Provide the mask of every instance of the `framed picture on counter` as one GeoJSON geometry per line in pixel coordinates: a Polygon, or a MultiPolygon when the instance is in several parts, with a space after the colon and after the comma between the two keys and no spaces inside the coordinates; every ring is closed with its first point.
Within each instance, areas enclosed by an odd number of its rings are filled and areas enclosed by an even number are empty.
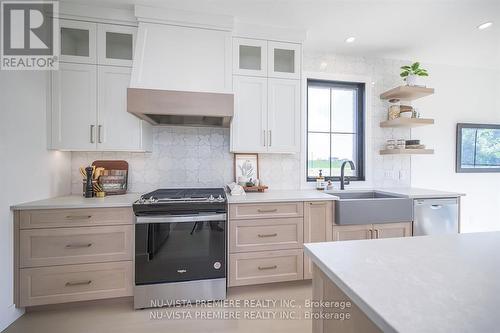
{"type": "Polygon", "coordinates": [[[242,182],[243,181],[247,182],[251,180],[259,179],[258,158],[258,154],[246,154],[234,153],[234,164],[235,182],[239,183],[241,178],[242,182]]]}

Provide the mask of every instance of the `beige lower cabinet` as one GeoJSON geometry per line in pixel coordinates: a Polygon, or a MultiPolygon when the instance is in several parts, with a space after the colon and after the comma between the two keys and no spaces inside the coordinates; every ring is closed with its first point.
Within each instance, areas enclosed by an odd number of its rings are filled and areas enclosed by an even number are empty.
{"type": "Polygon", "coordinates": [[[133,241],[134,233],[132,208],[121,208],[50,209],[14,211],[14,302],[17,307],[23,307],[128,296],[132,296],[133,284],[133,241]]]}
{"type": "MultiPolygon", "coordinates": [[[[323,201],[321,202],[304,202],[304,243],[323,242],[332,240],[332,233],[333,221],[332,219],[334,215],[333,208],[333,201],[323,201]]],[[[312,279],[312,261],[306,256],[304,256],[304,279],[312,279]]]]}
{"type": "Polygon", "coordinates": [[[303,279],[303,249],[294,249],[291,250],[266,251],[230,254],[230,259],[229,286],[236,286],[298,280],[303,279]]]}
{"type": "Polygon", "coordinates": [[[370,239],[377,239],[397,237],[408,237],[412,236],[412,222],[403,222],[401,223],[387,223],[373,224],[351,225],[333,225],[333,241],[357,240],[370,239]]]}

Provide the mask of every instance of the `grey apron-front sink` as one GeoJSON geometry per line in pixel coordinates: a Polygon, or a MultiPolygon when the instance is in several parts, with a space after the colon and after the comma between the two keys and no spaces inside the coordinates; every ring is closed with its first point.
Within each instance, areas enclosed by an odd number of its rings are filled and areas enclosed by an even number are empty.
{"type": "Polygon", "coordinates": [[[335,202],[335,224],[344,225],[381,223],[408,222],[413,220],[413,206],[412,199],[405,198],[395,195],[373,191],[352,191],[347,192],[335,192],[330,194],[340,197],[335,202]]]}

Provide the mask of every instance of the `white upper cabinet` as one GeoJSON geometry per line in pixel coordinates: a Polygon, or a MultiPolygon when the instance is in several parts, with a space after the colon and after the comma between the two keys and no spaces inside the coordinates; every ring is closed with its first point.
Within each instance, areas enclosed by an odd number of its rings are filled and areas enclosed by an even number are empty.
{"type": "Polygon", "coordinates": [[[60,63],[58,71],[51,71],[52,97],[52,148],[66,150],[96,150],[97,137],[96,118],[97,112],[97,70],[96,65],[82,64],[60,63]]]}
{"type": "Polygon", "coordinates": [[[98,24],[97,31],[98,64],[103,65],[108,65],[132,67],[133,56],[137,27],[128,26],[105,24],[98,24]]]}
{"type": "Polygon", "coordinates": [[[234,76],[233,80],[233,84],[235,95],[235,114],[232,122],[231,133],[231,140],[232,150],[240,152],[267,152],[267,95],[268,91],[267,86],[267,78],[240,76],[234,76]]]}
{"type": "Polygon", "coordinates": [[[138,28],[137,45],[134,56],[135,60],[132,75],[131,86],[135,88],[143,88],[203,92],[232,92],[231,39],[231,32],[217,30],[140,22],[138,28]]]}
{"type": "Polygon", "coordinates": [[[275,153],[294,153],[298,152],[300,141],[300,80],[278,79],[269,79],[268,84],[268,151],[275,153]]]}
{"type": "Polygon", "coordinates": [[[240,38],[233,38],[233,74],[241,75],[258,76],[267,77],[267,41],[263,40],[240,38]]]}
{"type": "Polygon", "coordinates": [[[147,123],[135,116],[127,112],[127,89],[130,83],[131,69],[126,67],[98,66],[98,115],[96,140],[98,150],[104,150],[145,151],[151,151],[152,147],[151,125],[147,123]]]}
{"type": "Polygon", "coordinates": [[[296,79],[300,79],[301,75],[301,45],[292,43],[275,42],[269,41],[268,44],[268,76],[276,78],[296,79]]]}
{"type": "Polygon", "coordinates": [[[60,61],[64,62],[83,63],[95,64],[97,60],[97,50],[96,46],[97,30],[97,24],[92,22],[77,21],[60,19],[59,21],[60,29],[60,61]]]}

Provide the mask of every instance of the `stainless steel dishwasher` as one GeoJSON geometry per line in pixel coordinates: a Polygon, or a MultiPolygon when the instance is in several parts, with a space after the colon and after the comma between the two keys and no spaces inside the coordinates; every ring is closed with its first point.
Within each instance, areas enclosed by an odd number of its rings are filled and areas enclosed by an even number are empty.
{"type": "Polygon", "coordinates": [[[448,234],[457,233],[459,232],[458,214],[458,198],[446,198],[444,199],[414,199],[414,213],[413,234],[414,236],[425,235],[448,234]]]}

